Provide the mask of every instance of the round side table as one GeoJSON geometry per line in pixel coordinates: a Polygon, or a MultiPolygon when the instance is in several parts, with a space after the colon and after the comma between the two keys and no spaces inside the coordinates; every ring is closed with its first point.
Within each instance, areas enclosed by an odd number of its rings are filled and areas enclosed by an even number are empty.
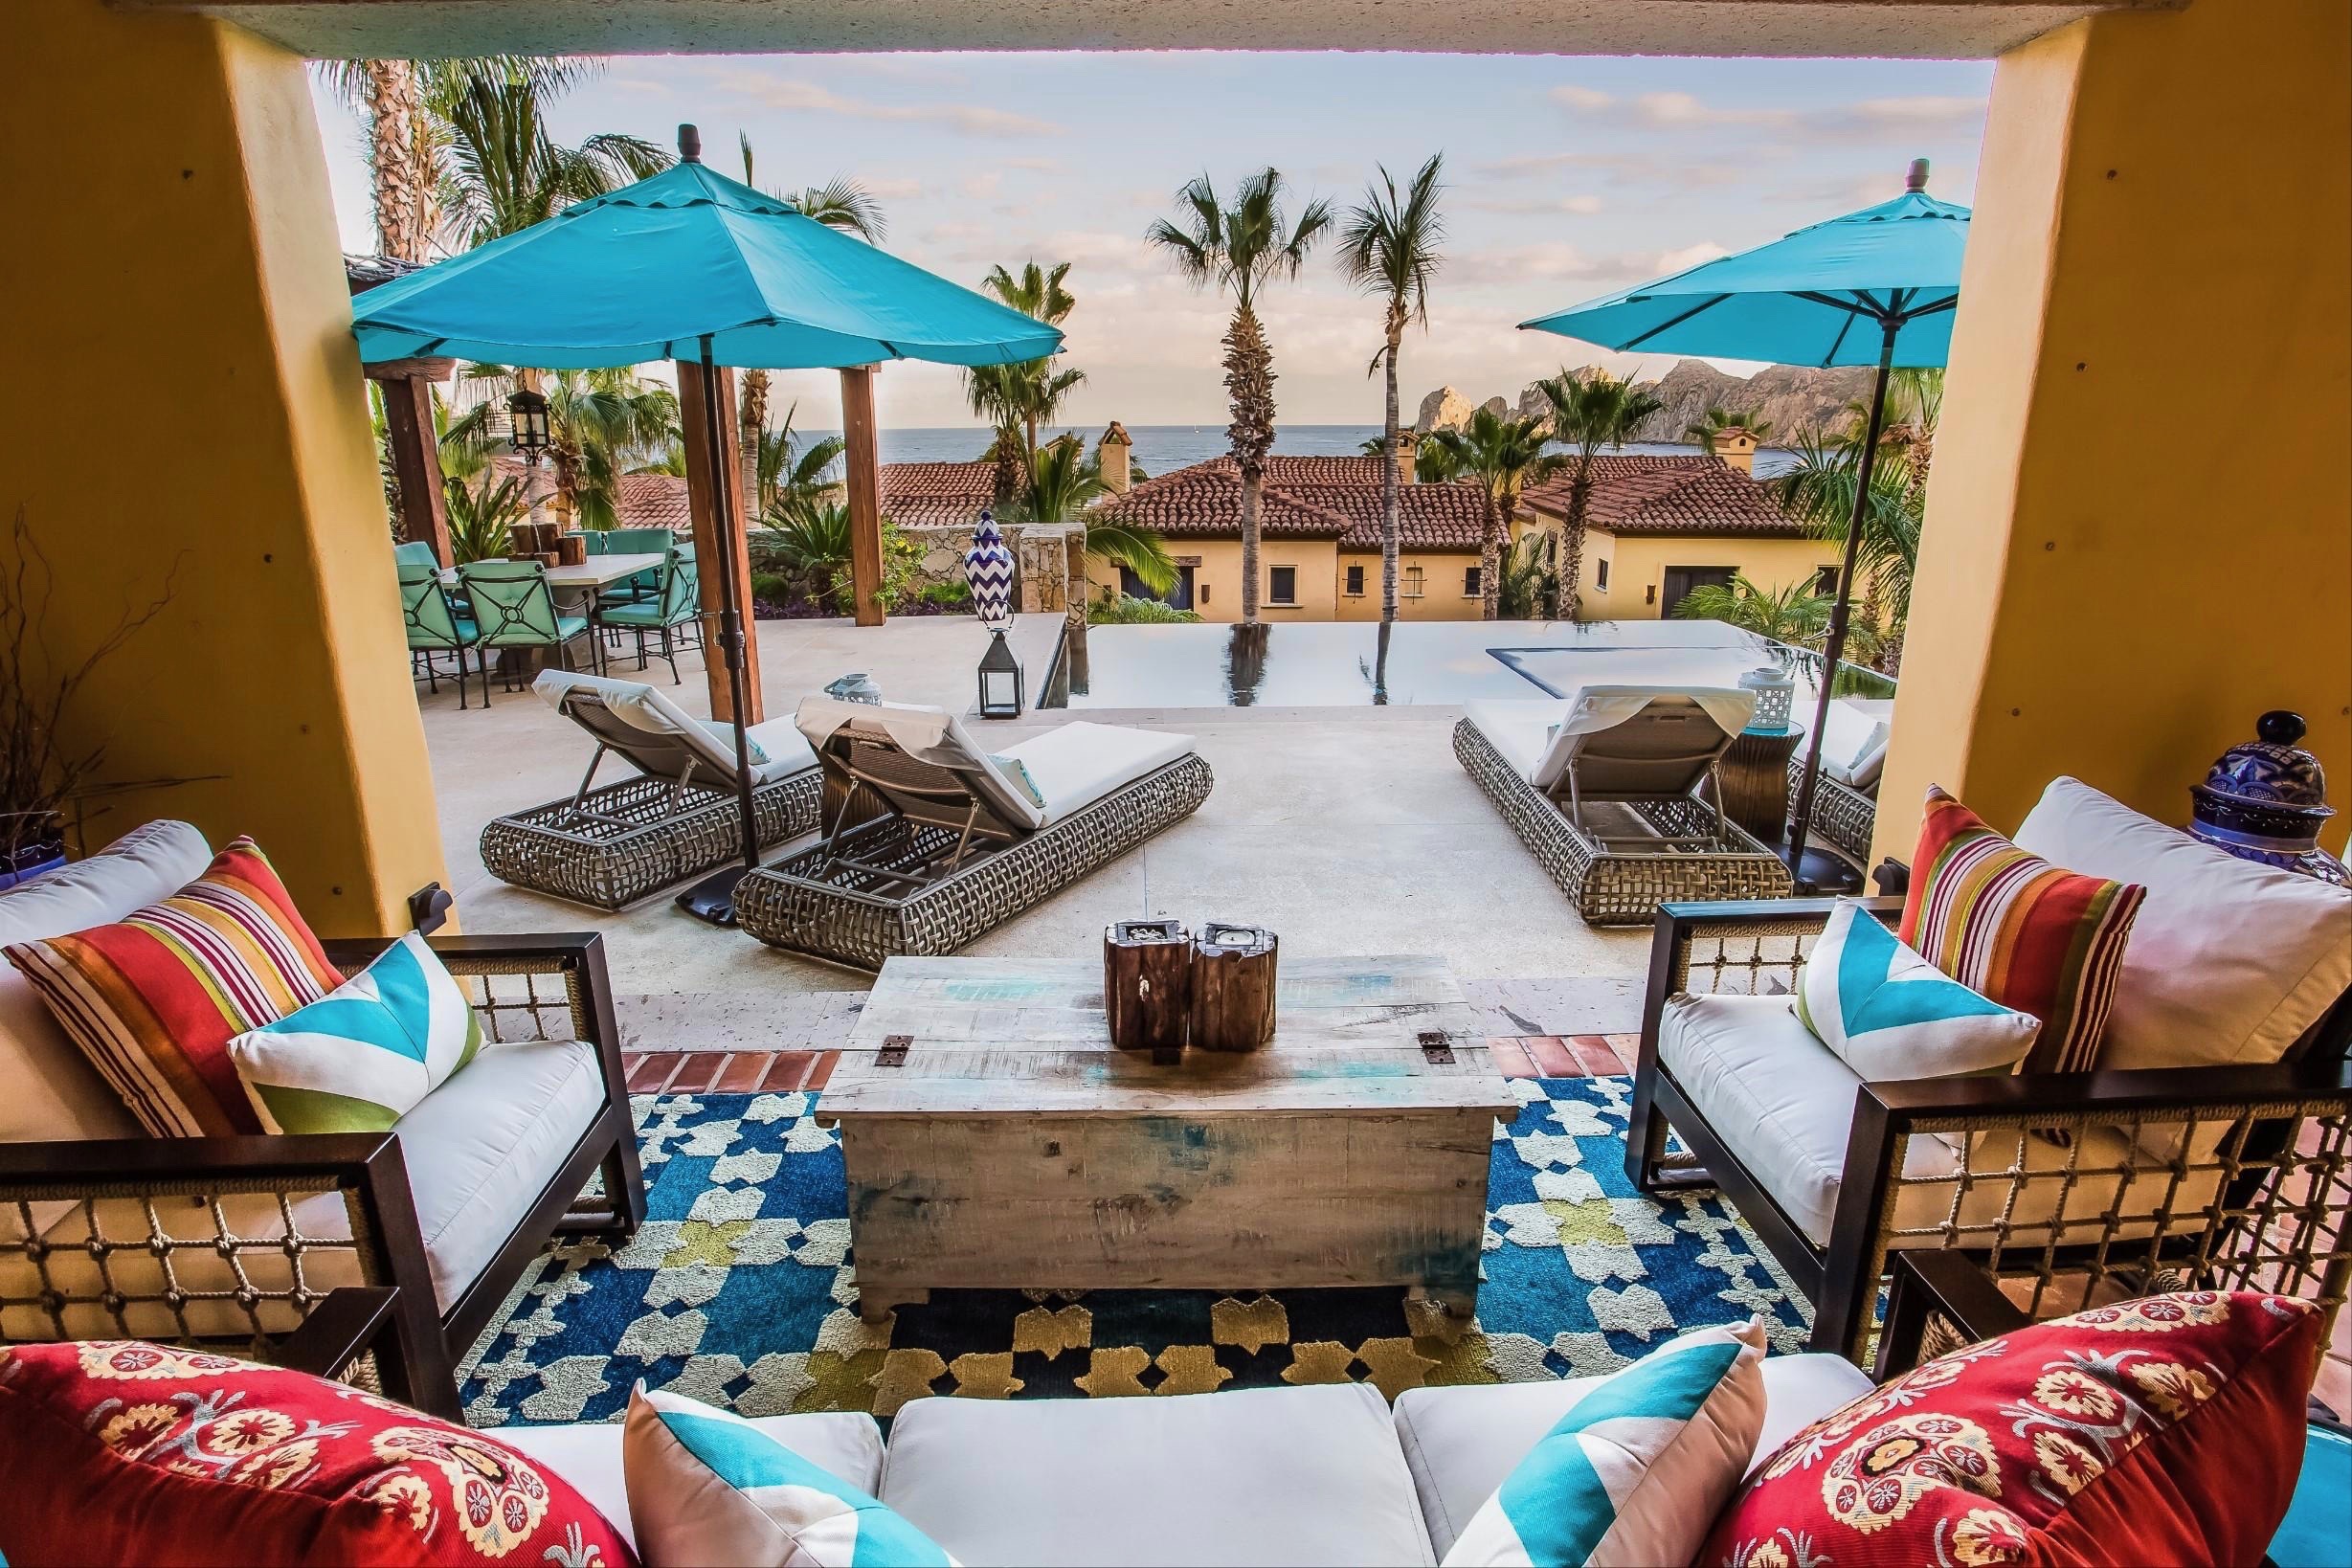
{"type": "Polygon", "coordinates": [[[1792,724],[1785,733],[1743,732],[1734,740],[1718,766],[1723,810],[1733,821],[1767,845],[1777,845],[1785,838],[1789,807],[1788,762],[1806,733],[1803,726],[1792,724]]]}

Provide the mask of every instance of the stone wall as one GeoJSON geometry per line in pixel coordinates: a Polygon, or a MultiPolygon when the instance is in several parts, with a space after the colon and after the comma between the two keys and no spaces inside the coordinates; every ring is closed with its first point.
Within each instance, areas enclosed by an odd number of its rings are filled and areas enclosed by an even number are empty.
{"type": "MultiPolygon", "coordinates": [[[[999,526],[1017,563],[1016,609],[1022,613],[1056,613],[1071,608],[1069,529],[1066,525],[1029,525],[1011,523],[999,526]]],[[[974,537],[968,526],[903,526],[902,533],[924,549],[924,558],[917,573],[917,589],[964,580],[964,556],[974,537]]]]}

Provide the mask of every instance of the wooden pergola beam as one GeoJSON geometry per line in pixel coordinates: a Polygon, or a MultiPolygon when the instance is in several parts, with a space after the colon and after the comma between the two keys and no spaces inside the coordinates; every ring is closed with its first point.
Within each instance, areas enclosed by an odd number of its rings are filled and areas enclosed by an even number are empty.
{"type": "Polygon", "coordinates": [[[455,373],[454,359],[410,359],[367,366],[367,378],[379,384],[385,414],[386,439],[397,482],[402,537],[410,541],[428,543],[443,568],[455,565],[437,450],[432,388],[455,373]]]}
{"type": "Polygon", "coordinates": [[[877,423],[874,403],[874,366],[846,368],[840,370],[846,470],[846,499],[851,524],[851,570],[855,622],[860,626],[880,626],[886,618],[878,596],[882,574],[882,560],[877,423]]]}
{"type": "MultiPolygon", "coordinates": [[[[719,617],[725,607],[725,579],[716,499],[720,487],[708,462],[708,419],[714,416],[722,438],[726,473],[731,478],[742,471],[733,371],[722,371],[716,378],[719,408],[705,409],[701,366],[691,362],[673,362],[680,404],[692,536],[695,546],[705,649],[705,666],[712,717],[723,722],[737,719],[719,633],[719,617]]],[[[739,484],[728,484],[738,615],[745,641],[744,724],[757,724],[765,717],[755,621],[752,615],[747,536],[739,484]]]]}

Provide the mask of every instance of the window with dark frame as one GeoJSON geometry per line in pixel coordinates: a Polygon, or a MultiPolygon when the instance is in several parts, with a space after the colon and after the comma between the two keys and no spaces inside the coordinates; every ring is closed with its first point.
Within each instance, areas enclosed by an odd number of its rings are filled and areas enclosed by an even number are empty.
{"type": "Polygon", "coordinates": [[[1608,592],[1610,563],[1608,559],[1601,558],[1596,561],[1594,581],[1596,592],[1608,592]]]}
{"type": "Polygon", "coordinates": [[[1463,593],[1465,597],[1477,597],[1482,595],[1481,566],[1471,566],[1465,569],[1463,593]]]}
{"type": "Polygon", "coordinates": [[[1351,596],[1361,596],[1365,591],[1365,568],[1360,564],[1347,566],[1345,579],[1345,593],[1351,596]]]}
{"type": "Polygon", "coordinates": [[[1275,605],[1296,605],[1296,568],[1288,566],[1276,566],[1268,570],[1268,603],[1275,605]]]}
{"type": "Polygon", "coordinates": [[[1814,595],[1822,597],[1834,597],[1838,590],[1839,568],[1833,565],[1821,567],[1818,571],[1813,587],[1814,595]]]}

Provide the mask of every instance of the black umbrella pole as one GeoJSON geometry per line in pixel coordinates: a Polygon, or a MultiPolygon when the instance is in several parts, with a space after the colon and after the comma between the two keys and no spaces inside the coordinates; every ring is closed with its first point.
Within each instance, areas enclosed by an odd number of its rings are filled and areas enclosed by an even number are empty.
{"type": "Polygon", "coordinates": [[[1883,421],[1899,322],[1891,320],[1885,324],[1883,343],[1856,479],[1856,498],[1844,547],[1839,580],[1824,649],[1825,660],[1803,773],[1791,821],[1787,862],[1798,882],[1799,894],[1817,890],[1801,876],[1816,795],[1826,726],[1833,697],[1834,684],[1848,637],[1853,584],[1883,421]]]}

